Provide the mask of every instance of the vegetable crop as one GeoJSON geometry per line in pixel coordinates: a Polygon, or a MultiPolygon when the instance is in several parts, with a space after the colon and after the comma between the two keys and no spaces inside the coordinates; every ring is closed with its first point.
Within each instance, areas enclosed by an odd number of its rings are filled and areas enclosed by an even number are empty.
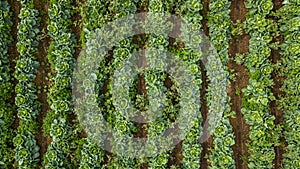
{"type": "Polygon", "coordinates": [[[146,169],[197,169],[201,168],[220,169],[300,169],[300,79],[300,0],[105,0],[0,0],[0,169],[34,169],[38,168],[53,169],[146,169]]]}

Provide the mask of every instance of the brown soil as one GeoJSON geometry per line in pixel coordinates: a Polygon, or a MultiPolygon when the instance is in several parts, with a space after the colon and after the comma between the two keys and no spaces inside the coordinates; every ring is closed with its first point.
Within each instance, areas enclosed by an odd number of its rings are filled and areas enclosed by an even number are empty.
{"type": "MultiPolygon", "coordinates": [[[[75,52],[73,56],[76,60],[79,56],[82,49],[82,41],[81,37],[82,31],[83,22],[83,18],[81,14],[82,10],[80,7],[84,4],[85,4],[86,0],[76,0],[72,2],[71,6],[75,7],[75,10],[73,10],[73,14],[71,18],[72,22],[71,26],[70,24],[70,29],[75,36],[76,44],[75,48],[75,52]]],[[[78,147],[77,142],[79,140],[82,138],[86,138],[87,137],[87,133],[83,130],[77,133],[76,132],[76,137],[72,138],[71,142],[73,142],[72,144],[77,146],[73,147],[72,147],[71,151],[72,152],[67,155],[68,160],[73,167],[77,166],[78,168],[78,162],[80,162],[73,159],[75,155],[74,153],[78,147]]],[[[68,120],[71,127],[71,129],[75,129],[78,127],[79,123],[77,116],[74,111],[72,114],[68,115],[68,120]]],[[[72,91],[71,88],[70,91],[72,91]]]]}
{"type": "MultiPolygon", "coordinates": [[[[230,42],[229,47],[229,52],[231,60],[228,64],[229,69],[235,70],[233,72],[236,76],[236,80],[234,81],[231,80],[231,83],[228,88],[228,94],[231,99],[231,111],[236,112],[236,118],[230,118],[230,122],[233,128],[234,133],[235,137],[235,143],[233,146],[234,156],[236,168],[241,169],[247,169],[248,167],[244,159],[248,155],[246,143],[249,138],[249,127],[246,123],[241,112],[242,104],[242,100],[243,94],[241,91],[241,89],[245,88],[248,84],[249,79],[247,70],[244,66],[240,65],[233,61],[234,57],[239,53],[242,54],[248,52],[249,48],[248,50],[250,36],[243,33],[243,35],[237,37],[233,36],[230,42]],[[236,91],[240,91],[240,94],[236,94],[236,91]]],[[[231,12],[230,15],[231,19],[235,24],[237,20],[245,21],[246,20],[245,16],[247,12],[247,10],[244,5],[244,1],[237,0],[233,0],[230,7],[231,12]]]]}
{"type": "Polygon", "coordinates": [[[40,63],[35,81],[36,86],[37,88],[41,87],[41,92],[37,94],[38,98],[38,100],[41,104],[40,111],[40,113],[37,118],[38,125],[38,131],[36,135],[37,142],[40,147],[40,160],[38,166],[42,166],[44,155],[46,153],[48,146],[51,142],[51,138],[45,136],[44,133],[42,126],[43,126],[43,120],[46,115],[47,111],[50,109],[49,105],[47,101],[47,95],[50,83],[51,82],[47,79],[48,73],[51,73],[51,69],[47,58],[47,52],[50,41],[50,37],[47,34],[47,23],[48,17],[47,13],[49,5],[49,4],[36,0],[34,3],[35,7],[39,12],[40,23],[40,27],[39,28],[41,32],[38,38],[39,38],[39,44],[37,54],[36,54],[38,62],[40,63]],[[43,91],[46,90],[46,92],[43,91]]]}
{"type": "MultiPolygon", "coordinates": [[[[284,79],[283,77],[279,77],[277,76],[275,70],[271,75],[273,80],[275,84],[271,90],[274,95],[276,99],[276,100],[280,98],[280,95],[284,94],[280,90],[280,88],[282,84],[284,79]]],[[[282,165],[283,155],[285,153],[284,146],[285,146],[283,143],[282,145],[276,146],[274,147],[275,153],[275,158],[273,162],[274,164],[274,168],[276,169],[280,169],[282,165]]],[[[271,114],[275,116],[275,123],[276,125],[280,125],[284,120],[283,113],[283,111],[278,109],[276,101],[272,101],[270,104],[270,108],[271,114]]],[[[272,50],[271,57],[272,62],[275,63],[280,59],[280,56],[279,51],[275,50],[272,50]]],[[[285,139],[282,137],[280,137],[280,141],[281,143],[285,142],[285,139]]]]}
{"type": "MultiPolygon", "coordinates": [[[[271,88],[272,92],[277,100],[284,94],[280,89],[283,84],[284,78],[278,75],[276,70],[273,71],[271,75],[275,85],[271,88]]],[[[280,125],[284,120],[283,113],[283,111],[278,109],[278,106],[276,101],[272,101],[270,104],[270,108],[271,114],[275,116],[275,123],[276,125],[280,125]]],[[[283,159],[283,155],[285,152],[284,148],[284,144],[277,146],[274,147],[275,153],[275,158],[273,162],[274,164],[274,168],[277,169],[281,168],[283,159]]],[[[279,50],[272,49],[270,58],[269,58],[272,62],[274,64],[281,60],[280,50],[278,49],[279,50]]],[[[282,5],[282,0],[273,0],[274,6],[274,7],[272,11],[277,11],[282,5]]],[[[273,38],[272,42],[278,42],[282,43],[283,42],[283,38],[284,37],[281,36],[273,38]]],[[[281,144],[285,142],[285,139],[281,136],[280,140],[281,144]]],[[[277,22],[277,18],[271,18],[276,22],[277,22]]]]}
{"type": "MultiPolygon", "coordinates": [[[[209,133],[209,131],[205,130],[208,127],[204,125],[208,117],[208,108],[206,105],[207,102],[206,97],[206,93],[208,86],[208,78],[206,75],[206,71],[204,70],[204,66],[205,67],[203,63],[201,63],[201,73],[203,78],[202,87],[201,92],[200,90],[201,102],[201,112],[203,120],[202,125],[204,129],[203,133],[209,133]]],[[[200,141],[202,148],[200,163],[201,165],[201,169],[207,169],[209,165],[208,158],[207,158],[210,153],[210,151],[209,149],[213,147],[213,138],[212,136],[204,135],[202,137],[201,135],[200,141]],[[204,142],[202,142],[202,138],[208,139],[204,142]]]]}
{"type": "MultiPolygon", "coordinates": [[[[11,30],[11,34],[13,39],[8,51],[10,64],[10,71],[12,79],[13,87],[14,88],[17,83],[17,81],[14,77],[13,79],[13,74],[15,71],[16,60],[18,59],[19,53],[18,53],[16,45],[18,40],[17,39],[17,31],[18,33],[17,27],[20,20],[18,17],[20,9],[22,8],[21,4],[17,1],[13,0],[7,0],[11,7],[12,17],[11,16],[13,24],[11,30]]],[[[15,129],[17,129],[19,125],[19,120],[17,117],[17,111],[15,111],[15,117],[13,127],[15,129]]],[[[16,95],[14,91],[12,97],[9,101],[13,106],[15,103],[15,97],[16,95]]]]}
{"type": "MultiPolygon", "coordinates": [[[[208,86],[208,78],[206,75],[205,67],[203,63],[202,62],[200,63],[202,78],[203,78],[202,81],[203,81],[202,86],[200,93],[201,99],[200,97],[201,103],[201,112],[203,119],[202,125],[204,125],[206,121],[208,114],[208,107],[206,106],[207,102],[206,97],[206,93],[208,86]]],[[[209,165],[208,158],[207,158],[210,153],[210,151],[209,149],[213,147],[213,137],[211,136],[210,135],[206,142],[201,143],[202,149],[200,162],[201,166],[201,169],[207,169],[209,165]]],[[[207,15],[209,10],[209,6],[210,0],[204,0],[202,1],[203,9],[200,13],[203,17],[202,23],[204,34],[207,36],[209,36],[209,29],[207,25],[207,15]]],[[[204,133],[207,133],[207,131],[204,131],[204,133]]],[[[205,138],[208,136],[202,136],[205,138]]],[[[204,128],[206,127],[205,125],[204,128]]]]}
{"type": "Polygon", "coordinates": [[[74,57],[77,59],[81,51],[82,47],[82,40],[81,38],[83,19],[80,12],[81,12],[80,5],[82,5],[87,1],[85,0],[75,0],[77,1],[73,1],[73,7],[74,5],[77,9],[75,13],[74,14],[71,19],[73,24],[71,26],[72,33],[74,33],[76,38],[76,45],[74,57]]]}
{"type": "MultiPolygon", "coordinates": [[[[84,4],[86,0],[75,0],[77,1],[73,1],[72,7],[73,5],[76,9],[71,19],[73,24],[71,24],[70,29],[75,36],[76,41],[75,52],[73,56],[75,59],[76,60],[79,56],[82,49],[82,39],[81,39],[83,19],[80,13],[81,12],[79,8],[80,6],[84,4]]],[[[73,113],[74,114],[72,114],[68,116],[71,126],[74,126],[78,124],[78,122],[77,115],[73,113]]],[[[87,136],[87,134],[85,131],[81,131],[83,132],[78,133],[80,138],[83,138],[87,136]]]]}
{"type": "MultiPolygon", "coordinates": [[[[17,42],[17,35],[18,29],[17,31],[17,26],[20,21],[20,20],[18,17],[19,12],[22,7],[20,3],[18,1],[12,0],[7,0],[11,7],[12,16],[11,16],[13,24],[10,33],[13,39],[8,50],[9,59],[10,63],[10,72],[12,80],[13,86],[13,91],[15,87],[17,83],[17,81],[13,76],[14,71],[15,73],[15,67],[16,63],[15,62],[18,58],[19,54],[17,50],[16,44],[17,42]]],[[[17,129],[19,125],[19,120],[17,117],[17,111],[15,111],[14,117],[13,121],[14,120],[13,126],[12,126],[14,130],[18,130],[17,129]]],[[[10,98],[8,101],[11,105],[15,105],[15,98],[16,94],[14,91],[12,94],[11,100],[10,98]]],[[[13,144],[9,144],[10,148],[14,149],[14,148],[13,144]]],[[[13,166],[9,166],[9,168],[14,168],[13,166]]]]}
{"type": "MultiPolygon", "coordinates": [[[[171,168],[171,166],[181,167],[181,162],[183,158],[182,151],[182,141],[179,143],[169,152],[170,156],[168,160],[168,163],[167,168],[171,168]]],[[[176,39],[179,38],[181,23],[179,20],[172,20],[174,21],[170,21],[174,24],[173,30],[168,34],[173,36],[171,37],[169,37],[169,48],[172,49],[181,49],[184,47],[181,43],[181,45],[175,45],[176,39]]],[[[165,82],[165,86],[169,89],[171,89],[171,88],[174,84],[168,75],[165,82]]],[[[176,131],[179,131],[178,127],[176,124],[172,130],[172,132],[176,133],[176,131]]],[[[174,102],[173,102],[173,104],[178,104],[174,102]]],[[[177,94],[178,96],[178,93],[177,94]]]]}
{"type": "MultiPolygon", "coordinates": [[[[135,123],[138,129],[138,132],[134,134],[134,137],[142,138],[146,138],[147,136],[148,131],[147,130],[149,126],[147,124],[135,123]]],[[[138,78],[137,92],[141,95],[147,96],[147,91],[145,82],[145,78],[144,75],[139,75],[138,78]]],[[[137,13],[140,13],[147,12],[148,8],[147,9],[148,0],[142,0],[137,4],[137,13]]],[[[140,49],[142,49],[145,47],[146,40],[146,35],[144,34],[138,36],[144,40],[141,42],[145,42],[145,43],[142,43],[137,40],[137,36],[135,37],[133,37],[133,43],[134,43],[139,46],[140,49]]],[[[141,58],[139,63],[138,63],[140,67],[145,66],[146,66],[144,61],[145,55],[144,51],[143,50],[142,57],[144,58],[141,58]]],[[[141,169],[148,169],[148,165],[147,163],[143,163],[138,167],[141,169]]],[[[136,161],[139,161],[141,159],[136,159],[136,161]]],[[[146,19],[146,15],[145,18],[142,19],[146,19]]]]}

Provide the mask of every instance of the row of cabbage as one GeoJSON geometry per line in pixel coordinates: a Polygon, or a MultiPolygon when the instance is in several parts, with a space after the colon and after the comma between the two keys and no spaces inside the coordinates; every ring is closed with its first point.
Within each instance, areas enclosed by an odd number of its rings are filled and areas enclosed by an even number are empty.
{"type": "Polygon", "coordinates": [[[276,14],[279,19],[279,29],[283,37],[283,42],[280,46],[280,53],[282,58],[280,64],[280,74],[284,77],[284,81],[283,85],[281,89],[285,94],[278,99],[279,107],[284,113],[284,119],[282,127],[283,131],[283,135],[287,144],[285,148],[285,152],[283,155],[283,168],[287,168],[294,169],[300,168],[300,138],[299,134],[300,130],[300,109],[299,105],[300,101],[300,80],[299,76],[300,68],[300,15],[299,17],[300,9],[300,0],[283,0],[283,6],[278,10],[276,14]]]}
{"type": "Polygon", "coordinates": [[[270,102],[275,99],[271,89],[274,83],[271,77],[274,67],[269,59],[271,52],[270,44],[272,40],[272,37],[275,37],[277,28],[276,24],[273,20],[268,18],[270,12],[273,8],[273,2],[270,0],[249,0],[244,4],[249,11],[246,16],[245,30],[251,37],[249,41],[249,51],[245,56],[245,60],[244,65],[248,68],[250,78],[247,87],[242,90],[244,94],[242,102],[242,112],[247,124],[250,125],[249,137],[250,139],[247,145],[249,154],[247,162],[249,168],[272,168],[275,157],[274,146],[278,145],[279,139],[278,135],[279,129],[274,123],[275,117],[270,114],[270,102]]]}
{"type": "MultiPolygon", "coordinates": [[[[86,4],[85,15],[83,24],[82,41],[82,45],[84,46],[86,42],[87,39],[89,39],[93,31],[97,28],[104,27],[102,26],[110,20],[109,12],[108,9],[110,2],[105,0],[87,0],[86,4]]],[[[92,139],[88,138],[84,138],[83,140],[83,144],[80,151],[80,157],[81,155],[79,167],[80,169],[84,169],[101,168],[103,165],[104,159],[106,154],[105,152],[99,144],[95,143],[96,142],[92,139]]],[[[105,68],[101,70],[105,71],[105,68]]]]}
{"type": "MultiPolygon", "coordinates": [[[[169,126],[170,122],[167,115],[168,112],[164,111],[163,107],[165,106],[170,107],[166,104],[172,104],[163,94],[167,93],[168,89],[164,85],[167,75],[164,69],[166,62],[167,53],[163,53],[168,49],[168,37],[167,33],[171,30],[165,30],[166,32],[160,32],[165,27],[155,20],[158,19],[164,19],[169,16],[161,16],[157,13],[169,14],[171,12],[173,5],[172,1],[168,0],[150,0],[148,6],[148,13],[146,21],[152,23],[153,28],[158,28],[154,34],[152,30],[145,27],[145,31],[149,31],[150,35],[147,37],[148,43],[146,47],[145,58],[150,70],[144,71],[145,78],[145,82],[147,86],[147,93],[150,105],[149,109],[151,117],[158,112],[160,112],[162,116],[149,123],[148,124],[147,135],[149,144],[155,148],[151,151],[156,151],[155,156],[148,159],[148,168],[152,169],[155,168],[166,168],[168,160],[170,155],[169,152],[161,152],[156,146],[153,138],[159,137],[169,126]],[[156,64],[160,62],[165,64],[156,64]],[[152,101],[158,99],[160,99],[155,102],[152,101]]],[[[170,24],[169,22],[164,24],[170,24]]]]}
{"type": "Polygon", "coordinates": [[[0,92],[1,90],[0,97],[0,168],[8,168],[12,162],[13,158],[13,151],[9,145],[11,145],[14,134],[12,127],[14,121],[13,108],[9,101],[12,97],[13,86],[12,85],[12,78],[10,72],[9,60],[8,55],[8,49],[10,44],[12,40],[12,37],[10,33],[12,25],[11,18],[11,14],[12,16],[10,5],[5,1],[0,1],[0,37],[1,41],[0,52],[0,92]]]}
{"type": "MultiPolygon", "coordinates": [[[[230,11],[229,7],[230,7],[231,2],[227,0],[217,0],[215,1],[210,1],[209,5],[208,24],[210,41],[214,49],[217,50],[217,56],[221,61],[224,67],[225,72],[221,73],[216,77],[211,77],[210,82],[214,83],[217,81],[212,78],[217,78],[222,75],[226,77],[225,80],[219,80],[218,84],[214,84],[209,84],[208,91],[208,105],[209,109],[214,109],[217,108],[209,103],[214,100],[219,90],[219,93],[221,88],[225,92],[224,87],[227,87],[229,84],[229,74],[227,65],[229,60],[229,55],[228,51],[229,45],[229,41],[231,38],[230,30],[232,26],[231,20],[229,15],[230,11]],[[219,87],[222,86],[223,88],[219,87]]],[[[224,112],[222,116],[218,117],[220,115],[209,115],[210,125],[217,125],[216,129],[212,131],[213,139],[213,148],[210,149],[211,152],[208,157],[209,164],[210,162],[209,168],[235,168],[235,162],[233,158],[233,153],[232,146],[235,142],[234,141],[234,134],[231,125],[229,121],[230,111],[230,100],[229,96],[225,93],[221,96],[223,101],[218,106],[224,106],[224,112]]],[[[208,71],[208,76],[210,73],[208,71]]]]}
{"type": "MultiPolygon", "coordinates": [[[[112,93],[112,84],[114,71],[123,60],[128,57],[133,47],[131,43],[131,38],[125,39],[112,49],[112,54],[106,53],[100,56],[102,60],[96,60],[101,63],[98,65],[96,90],[98,94],[97,103],[101,110],[102,115],[106,118],[107,122],[110,126],[115,131],[112,137],[101,137],[100,143],[95,141],[95,139],[86,138],[84,141],[83,147],[81,151],[81,157],[80,168],[100,168],[104,167],[109,168],[136,168],[136,163],[134,159],[115,155],[110,155],[102,148],[105,143],[112,145],[111,149],[114,153],[118,147],[114,146],[119,145],[124,148],[124,140],[120,139],[120,137],[114,138],[116,136],[126,135],[132,137],[132,133],[133,123],[124,118],[113,104],[112,93]],[[108,159],[104,165],[104,158],[108,159]],[[109,59],[112,55],[114,56],[110,59],[109,59]]],[[[135,13],[136,8],[134,3],[129,0],[123,1],[118,0],[110,1],[104,1],[88,0],[87,5],[86,16],[84,24],[84,33],[83,31],[84,39],[83,44],[90,43],[89,39],[91,38],[96,41],[109,35],[107,34],[101,35],[97,34],[99,29],[105,27],[108,22],[119,18],[131,13],[135,13]]],[[[97,120],[92,119],[89,123],[92,124],[97,124],[97,120]]],[[[86,46],[85,51],[88,52],[90,46],[86,46]]],[[[120,35],[114,34],[115,37],[122,36],[122,31],[120,35]]],[[[132,25],[128,25],[128,31],[132,25]]],[[[85,54],[79,56],[85,58],[85,54]]],[[[90,134],[97,134],[98,130],[93,133],[90,134]]],[[[114,30],[119,28],[113,27],[114,30]]]]}
{"type": "Polygon", "coordinates": [[[72,0],[51,0],[48,12],[50,20],[47,28],[51,41],[47,57],[51,65],[51,69],[54,75],[52,78],[53,83],[48,94],[48,100],[51,110],[47,113],[47,117],[45,118],[43,127],[46,135],[51,137],[52,141],[48,147],[47,151],[44,158],[44,162],[45,168],[69,168],[73,166],[69,158],[72,149],[74,145],[73,140],[76,136],[74,131],[70,124],[70,120],[69,115],[73,114],[72,101],[72,77],[75,61],[73,56],[75,52],[74,48],[76,43],[74,34],[71,31],[69,27],[72,23],[71,19],[72,13],[72,5],[71,7],[72,0]]]}
{"type": "MultiPolygon", "coordinates": [[[[134,136],[134,132],[137,129],[134,123],[129,119],[125,117],[127,105],[118,103],[117,99],[128,97],[126,94],[128,89],[129,89],[127,84],[134,79],[130,79],[123,81],[125,75],[127,79],[129,74],[133,74],[130,70],[124,68],[125,60],[129,59],[136,48],[136,47],[133,43],[133,37],[126,37],[133,33],[133,26],[135,22],[133,17],[128,17],[128,15],[136,13],[137,8],[135,2],[131,0],[113,0],[109,9],[108,8],[112,21],[115,21],[121,18],[125,17],[127,19],[122,21],[122,28],[123,32],[118,30],[118,27],[113,27],[113,30],[116,31],[114,36],[118,36],[121,41],[116,43],[112,50],[113,58],[109,62],[108,66],[103,65],[99,65],[99,70],[101,73],[99,80],[100,84],[99,88],[103,88],[104,80],[108,80],[108,91],[100,97],[106,102],[107,107],[106,107],[110,117],[113,117],[109,123],[114,130],[113,136],[110,142],[112,146],[112,151],[114,152],[119,151],[109,162],[107,165],[108,168],[122,168],[126,169],[135,168],[139,168],[138,160],[134,159],[129,155],[120,154],[124,152],[122,150],[130,152],[135,152],[136,151],[133,147],[130,150],[131,140],[134,136]],[[119,77],[117,74],[117,70],[120,74],[121,73],[119,77]],[[122,71],[126,71],[122,73],[122,71]]],[[[105,58],[106,61],[109,58],[105,58]]]]}
{"type": "Polygon", "coordinates": [[[20,1],[22,6],[19,15],[20,21],[18,25],[18,30],[17,37],[18,35],[17,50],[19,53],[19,55],[16,63],[14,75],[18,82],[15,88],[16,95],[15,99],[15,103],[17,107],[18,113],[18,117],[20,120],[18,129],[17,134],[13,141],[14,141],[15,151],[15,158],[18,164],[18,168],[34,168],[37,164],[39,160],[39,147],[36,142],[35,135],[37,131],[37,125],[36,118],[39,113],[39,104],[37,100],[37,90],[34,81],[36,77],[37,71],[39,64],[36,53],[38,48],[38,39],[37,39],[39,31],[38,12],[34,7],[33,0],[29,0],[27,1],[20,1]]]}
{"type": "MultiPolygon", "coordinates": [[[[180,30],[180,39],[185,43],[183,49],[179,49],[178,53],[180,58],[188,65],[192,73],[195,78],[195,87],[196,92],[193,94],[198,94],[197,100],[200,100],[200,95],[200,90],[202,86],[202,77],[200,69],[200,65],[202,57],[202,54],[200,48],[202,39],[201,35],[202,27],[201,20],[202,22],[202,17],[199,13],[203,8],[201,1],[193,0],[188,0],[182,2],[178,9],[178,14],[181,18],[184,24],[181,25],[180,30]]],[[[181,162],[183,168],[200,168],[200,163],[202,148],[199,141],[202,133],[202,118],[200,101],[199,101],[194,104],[197,111],[197,115],[191,120],[190,125],[192,125],[190,130],[185,137],[182,143],[182,152],[183,158],[181,162]]],[[[179,92],[189,92],[180,90],[179,92]]],[[[188,113],[186,112],[179,112],[182,113],[188,113]]],[[[185,100],[188,101],[193,101],[191,100],[185,100]]],[[[180,99],[183,101],[183,98],[180,99]]]]}

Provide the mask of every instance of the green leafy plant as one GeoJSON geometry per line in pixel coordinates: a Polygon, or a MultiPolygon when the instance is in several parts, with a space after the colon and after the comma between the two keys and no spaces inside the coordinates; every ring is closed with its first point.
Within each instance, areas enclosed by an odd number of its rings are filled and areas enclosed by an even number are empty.
{"type": "Polygon", "coordinates": [[[48,101],[51,109],[44,120],[43,128],[46,134],[50,136],[52,140],[44,159],[45,168],[63,168],[74,167],[67,158],[66,158],[74,147],[73,143],[76,139],[75,135],[72,131],[73,129],[69,127],[68,120],[69,120],[68,116],[72,113],[73,109],[72,100],[72,77],[75,61],[73,57],[75,50],[75,36],[70,30],[72,11],[71,1],[59,0],[51,0],[48,12],[50,20],[48,27],[48,34],[52,39],[48,53],[48,59],[51,65],[52,71],[55,75],[52,79],[54,83],[49,90],[48,97],[48,101]]]}
{"type": "MultiPolygon", "coordinates": [[[[234,137],[232,127],[229,121],[229,117],[225,115],[230,113],[229,95],[228,97],[226,92],[224,93],[221,99],[219,95],[215,94],[217,90],[220,93],[223,88],[229,86],[229,81],[222,81],[221,79],[224,77],[229,78],[234,81],[236,76],[228,70],[227,65],[229,61],[229,52],[228,54],[229,41],[231,38],[231,32],[236,31],[238,35],[240,32],[240,28],[234,29],[232,31],[233,24],[231,20],[229,15],[231,2],[227,0],[218,0],[216,1],[210,1],[209,6],[208,22],[209,32],[211,43],[217,52],[217,55],[221,61],[221,63],[224,67],[225,70],[220,71],[214,70],[220,74],[216,76],[208,74],[211,83],[208,88],[208,102],[207,106],[211,109],[208,116],[210,125],[212,126],[216,126],[215,130],[209,131],[213,135],[214,141],[213,139],[214,148],[211,149],[211,154],[208,155],[208,160],[210,164],[209,168],[235,168],[235,162],[233,158],[233,151],[231,147],[234,143],[234,137]],[[225,107],[223,114],[219,115],[220,113],[221,106],[225,107]],[[213,105],[209,102],[214,101],[219,102],[219,105],[213,105]],[[230,72],[232,74],[229,76],[230,72]]],[[[216,64],[218,62],[214,61],[210,64],[205,66],[212,66],[216,67],[220,69],[216,64]]]]}
{"type": "Polygon", "coordinates": [[[8,55],[8,49],[11,42],[12,38],[11,34],[9,33],[12,26],[11,17],[11,12],[10,5],[5,1],[0,1],[0,17],[1,15],[0,24],[0,37],[1,41],[0,54],[0,109],[0,168],[8,168],[9,164],[12,162],[14,153],[12,149],[8,145],[12,143],[12,140],[15,134],[15,132],[12,128],[14,117],[13,113],[15,108],[8,101],[12,96],[13,87],[12,86],[12,78],[10,74],[10,69],[8,55]]]}
{"type": "Polygon", "coordinates": [[[279,108],[284,111],[284,120],[282,126],[281,132],[284,137],[287,144],[285,153],[283,155],[283,168],[288,168],[295,169],[300,167],[300,158],[298,154],[300,153],[299,145],[300,141],[299,132],[300,121],[299,100],[299,91],[300,87],[299,78],[298,79],[300,69],[299,65],[300,61],[299,57],[300,49],[299,17],[298,15],[300,11],[299,7],[300,3],[298,0],[293,0],[289,1],[283,1],[283,6],[274,14],[279,20],[279,28],[280,32],[283,36],[284,41],[279,46],[281,54],[282,59],[279,63],[280,67],[276,69],[285,79],[283,85],[281,89],[284,93],[278,100],[276,100],[279,105],[279,108]]]}
{"type": "Polygon", "coordinates": [[[277,26],[273,20],[267,18],[270,12],[273,7],[273,3],[269,0],[260,1],[252,0],[246,1],[246,8],[250,9],[246,17],[245,31],[251,36],[249,47],[249,52],[244,57],[244,65],[248,68],[250,79],[247,87],[241,90],[244,92],[242,112],[245,118],[246,123],[250,125],[250,132],[249,134],[250,140],[247,145],[249,154],[248,159],[248,168],[273,168],[273,161],[275,157],[275,153],[273,147],[274,146],[278,145],[279,139],[279,128],[274,123],[275,117],[270,114],[270,110],[269,103],[275,99],[270,89],[273,84],[271,77],[271,73],[273,70],[273,65],[267,58],[271,55],[270,43],[272,39],[272,36],[276,34],[277,26]]]}

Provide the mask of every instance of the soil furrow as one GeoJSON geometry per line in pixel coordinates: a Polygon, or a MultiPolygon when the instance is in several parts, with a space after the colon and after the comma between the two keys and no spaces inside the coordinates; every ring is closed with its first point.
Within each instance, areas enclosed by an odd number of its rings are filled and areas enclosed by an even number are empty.
{"type": "MultiPolygon", "coordinates": [[[[8,101],[11,105],[15,105],[15,100],[16,94],[14,90],[15,87],[18,82],[17,81],[13,76],[13,74],[15,71],[16,60],[18,59],[19,54],[17,50],[16,43],[18,42],[17,38],[17,34],[18,30],[17,27],[20,20],[18,17],[21,8],[22,8],[21,4],[17,1],[13,0],[8,0],[6,1],[10,4],[12,15],[11,17],[13,25],[12,25],[10,33],[12,37],[12,41],[8,50],[9,59],[10,63],[10,67],[11,81],[13,84],[13,89],[12,96],[8,101]]],[[[19,118],[17,118],[17,113],[18,113],[15,109],[14,117],[14,121],[13,126],[12,126],[14,130],[18,130],[17,129],[19,125],[19,118]]],[[[13,143],[12,145],[11,143],[10,148],[14,149],[13,143]]],[[[10,168],[14,168],[11,164],[10,168]]]]}
{"type": "MultiPolygon", "coordinates": [[[[13,24],[10,33],[13,39],[8,50],[9,59],[10,63],[10,71],[12,79],[13,86],[13,90],[14,89],[17,83],[17,80],[13,77],[13,73],[15,72],[16,59],[17,61],[19,54],[17,50],[17,46],[16,45],[18,41],[17,36],[18,31],[17,27],[20,20],[18,17],[20,10],[22,7],[20,3],[18,1],[14,0],[7,0],[11,7],[12,16],[11,16],[13,24]]],[[[17,129],[19,125],[19,120],[17,117],[17,111],[15,111],[15,117],[13,127],[15,129],[17,129]]],[[[15,98],[16,94],[17,93],[13,92],[12,97],[9,101],[12,105],[15,105],[15,98]]]]}
{"type": "Polygon", "coordinates": [[[42,126],[43,126],[43,120],[46,115],[48,110],[50,109],[49,105],[47,101],[47,95],[50,83],[48,78],[48,74],[50,74],[51,70],[50,65],[47,59],[48,49],[50,41],[50,37],[47,34],[47,28],[48,12],[49,4],[41,1],[35,0],[34,3],[35,7],[39,12],[39,16],[40,20],[39,21],[40,25],[39,28],[41,32],[40,33],[38,39],[39,37],[39,43],[38,50],[36,56],[37,56],[37,60],[40,64],[35,81],[36,86],[39,92],[37,93],[39,104],[40,102],[40,113],[37,117],[38,127],[38,131],[36,135],[37,143],[39,145],[40,149],[40,160],[38,166],[42,166],[43,158],[51,141],[51,139],[45,136],[44,133],[42,126]]]}
{"type": "MultiPolygon", "coordinates": [[[[272,78],[274,82],[274,86],[271,89],[276,99],[275,101],[270,102],[270,108],[271,114],[275,116],[275,123],[276,125],[280,125],[283,121],[284,119],[283,115],[283,111],[278,109],[278,106],[276,100],[279,100],[280,96],[284,94],[280,89],[283,84],[284,78],[279,76],[277,73],[277,70],[274,70],[271,75],[272,78]]],[[[284,145],[274,146],[275,154],[275,158],[273,162],[275,167],[273,168],[278,169],[282,167],[282,163],[284,151],[284,145]]],[[[281,60],[280,50],[278,49],[271,49],[271,54],[270,59],[274,65],[275,64],[281,60]]],[[[272,11],[276,12],[282,5],[282,0],[273,0],[273,2],[274,6],[272,11]]],[[[284,37],[280,36],[278,37],[274,37],[272,41],[273,42],[279,42],[280,44],[283,42],[283,38],[284,37]]],[[[280,142],[285,142],[284,138],[280,136],[280,142]]],[[[271,18],[276,22],[277,22],[277,18],[271,18]]]]}
{"type": "MultiPolygon", "coordinates": [[[[231,84],[228,88],[228,94],[231,99],[231,111],[234,111],[236,114],[236,118],[230,118],[230,122],[233,128],[234,133],[235,137],[235,144],[233,145],[234,157],[237,169],[247,169],[248,167],[246,163],[244,158],[248,155],[246,143],[249,137],[249,127],[246,123],[241,112],[242,104],[243,93],[240,91],[248,85],[248,81],[249,79],[247,70],[244,66],[237,64],[234,60],[237,54],[242,54],[248,52],[249,41],[250,37],[243,32],[243,34],[239,36],[232,36],[231,40],[229,44],[229,48],[230,60],[228,64],[229,69],[233,70],[236,80],[231,80],[231,84]]],[[[230,8],[231,12],[230,15],[231,19],[235,24],[238,20],[242,21],[246,21],[246,17],[247,9],[245,8],[244,1],[236,0],[232,0],[230,8]]]]}
{"type": "MultiPolygon", "coordinates": [[[[74,52],[73,56],[75,59],[75,64],[77,64],[77,60],[80,55],[80,53],[82,49],[82,41],[83,43],[82,34],[83,36],[82,31],[84,16],[84,11],[83,7],[85,6],[86,0],[73,0],[72,3],[73,9],[72,18],[71,16],[72,23],[69,28],[72,34],[74,34],[76,42],[75,49],[75,54],[74,52]]],[[[82,139],[87,137],[87,133],[83,130],[79,131],[78,128],[80,125],[77,116],[73,110],[73,113],[69,114],[68,117],[68,122],[69,122],[72,129],[77,131],[76,136],[75,135],[72,141],[74,146],[73,148],[72,146],[71,152],[67,157],[74,167],[79,167],[80,160],[79,157],[80,157],[77,153],[78,149],[80,149],[80,147],[78,144],[78,140],[82,139]]]]}
{"type": "MultiPolygon", "coordinates": [[[[204,63],[203,63],[200,64],[202,77],[202,88],[200,93],[201,97],[201,111],[203,119],[203,124],[202,122],[203,128],[204,129],[208,127],[204,125],[207,119],[208,113],[208,109],[207,105],[206,94],[208,86],[208,77],[206,76],[206,72],[204,63]]],[[[200,162],[201,164],[201,169],[207,169],[209,165],[208,159],[207,157],[210,152],[210,150],[209,149],[213,147],[213,138],[214,137],[210,136],[209,137],[206,141],[201,143],[202,149],[200,162]]],[[[209,10],[209,6],[210,0],[202,0],[203,10],[199,12],[203,18],[202,23],[202,27],[205,35],[208,36],[209,36],[209,29],[207,25],[207,15],[209,10]]],[[[203,133],[207,133],[209,131],[203,131],[203,133]]],[[[202,138],[205,138],[209,136],[207,136],[202,136],[202,138]]],[[[204,49],[207,50],[209,49],[204,49]]]]}

